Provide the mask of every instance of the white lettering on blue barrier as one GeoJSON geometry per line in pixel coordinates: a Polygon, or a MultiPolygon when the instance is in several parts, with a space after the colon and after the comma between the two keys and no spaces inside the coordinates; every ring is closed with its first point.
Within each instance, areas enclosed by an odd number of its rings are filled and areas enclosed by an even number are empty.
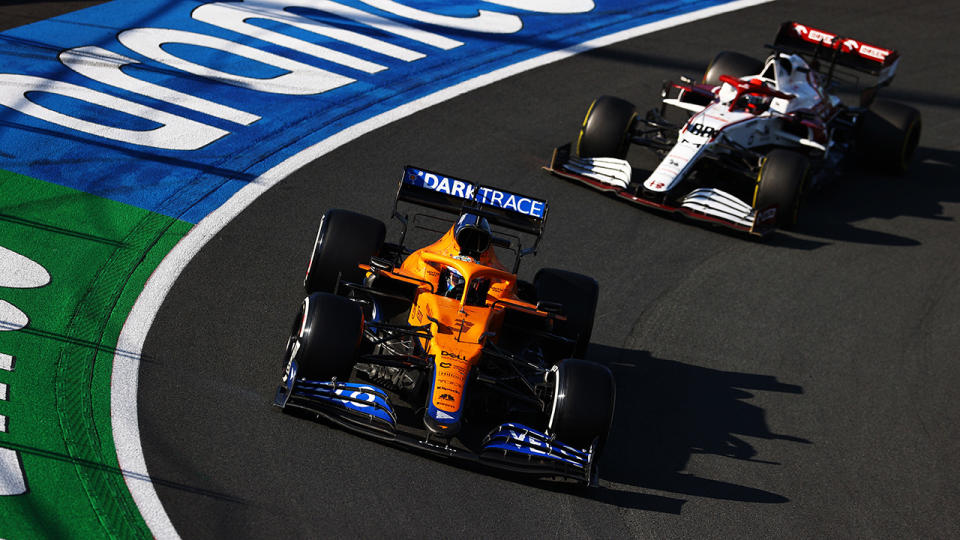
{"type": "Polygon", "coordinates": [[[390,57],[409,62],[423,58],[425,54],[356,32],[336,27],[302,15],[286,11],[290,7],[302,8],[343,18],[379,31],[390,33],[445,50],[461,46],[462,42],[396,22],[364,11],[328,1],[306,0],[247,0],[243,2],[217,2],[200,6],[191,14],[194,19],[319,58],[369,73],[379,72],[386,67],[341,52],[252,24],[251,20],[268,20],[369,50],[390,57]]]}
{"type": "Polygon", "coordinates": [[[126,66],[141,64],[137,60],[94,46],[85,46],[63,51],[59,56],[60,61],[66,66],[80,74],[105,84],[209,115],[243,125],[248,125],[259,120],[259,116],[147,82],[125,73],[122,68],[126,66]]]}
{"type": "Polygon", "coordinates": [[[501,34],[510,34],[522,30],[523,24],[519,17],[499,12],[479,10],[475,17],[458,17],[441,15],[421,10],[389,0],[360,0],[365,3],[379,9],[402,17],[429,24],[460,30],[484,33],[501,34]]]}
{"type": "Polygon", "coordinates": [[[160,28],[138,28],[119,33],[117,39],[128,48],[160,63],[202,77],[261,92],[288,95],[308,95],[322,93],[352,83],[354,79],[298,62],[288,58],[217,37],[179,30],[160,28]],[[163,46],[169,44],[186,44],[221,51],[229,55],[235,55],[278,68],[287,72],[281,76],[264,79],[233,74],[185,60],[165,50],[163,46]]]}
{"type": "Polygon", "coordinates": [[[171,150],[195,150],[203,147],[230,133],[224,130],[130,101],[70,83],[38,77],[5,73],[0,75],[0,104],[27,115],[61,126],[100,137],[138,145],[171,150]],[[29,99],[28,94],[33,92],[43,92],[72,98],[158,123],[159,127],[147,130],[133,130],[108,126],[70,116],[35,103],[29,99]]]}
{"type": "MultiPolygon", "coordinates": [[[[191,15],[196,20],[367,73],[378,73],[387,67],[247,22],[257,19],[283,24],[407,62],[424,58],[424,54],[362,33],[328,24],[285,10],[290,7],[314,10],[348,20],[359,27],[404,37],[445,51],[461,46],[463,42],[328,0],[248,0],[239,2],[216,2],[199,6],[191,15]]],[[[29,80],[13,74],[2,74],[9,83],[12,77],[20,84],[7,91],[0,104],[24,114],[74,130],[135,145],[171,150],[196,150],[220,138],[228,132],[122,99],[65,83],[34,77],[29,80]],[[36,105],[16,92],[16,87],[30,85],[108,108],[124,103],[120,110],[164,124],[161,128],[145,131],[116,128],[80,119],[36,105]],[[185,127],[194,133],[184,137],[185,127]]],[[[297,62],[291,59],[215,36],[166,28],[135,28],[118,33],[117,39],[129,49],[162,64],[205,78],[261,92],[290,95],[306,95],[323,93],[355,82],[352,78],[297,62]],[[187,61],[164,50],[163,46],[170,43],[191,45],[218,50],[286,70],[287,74],[268,79],[242,76],[187,61]]],[[[122,67],[140,62],[99,47],[90,46],[69,49],[60,55],[61,62],[74,71],[105,84],[246,126],[259,120],[259,116],[140,80],[123,72],[122,67]]],[[[478,9],[476,15],[460,17],[434,13],[389,0],[360,0],[366,4],[390,14],[418,22],[452,29],[489,34],[511,34],[523,29],[523,21],[517,15],[478,9]]],[[[539,13],[582,13],[594,8],[593,0],[489,0],[494,4],[539,13]]],[[[536,201],[532,201],[529,212],[518,211],[537,216],[536,201]]],[[[511,201],[504,203],[519,208],[525,200],[511,201]]],[[[501,201],[504,195],[497,192],[492,196],[501,201]]]]}

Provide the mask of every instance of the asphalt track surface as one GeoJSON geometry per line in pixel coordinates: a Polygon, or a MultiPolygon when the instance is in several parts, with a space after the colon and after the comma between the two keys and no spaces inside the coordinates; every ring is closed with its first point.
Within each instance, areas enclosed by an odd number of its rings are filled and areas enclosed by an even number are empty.
{"type": "Polygon", "coordinates": [[[372,132],[308,165],[263,195],[202,249],[170,292],[146,341],[139,383],[140,427],[147,464],[169,517],[182,537],[451,537],[960,537],[960,412],[960,273],[960,120],[960,57],[952,37],[960,6],[950,0],[923,3],[783,1],[696,22],[574,57],[482,88],[372,132]],[[539,267],[561,267],[596,276],[602,288],[590,358],[609,365],[617,378],[617,411],[609,447],[601,462],[601,488],[593,490],[511,480],[397,450],[331,427],[282,414],[269,405],[279,374],[279,356],[302,292],[300,284],[320,215],[328,208],[347,208],[387,219],[401,166],[410,163],[549,199],[552,208],[541,252],[521,266],[521,277],[530,278],[539,267]],[[662,79],[699,75],[717,50],[729,49],[762,55],[780,21],[794,19],[901,51],[903,61],[887,96],[908,102],[923,111],[923,134],[912,170],[903,178],[856,173],[809,200],[799,229],[759,242],[631,206],[540,172],[553,146],[571,140],[592,98],[605,92],[632,100],[643,110],[654,105],[662,79]]]}

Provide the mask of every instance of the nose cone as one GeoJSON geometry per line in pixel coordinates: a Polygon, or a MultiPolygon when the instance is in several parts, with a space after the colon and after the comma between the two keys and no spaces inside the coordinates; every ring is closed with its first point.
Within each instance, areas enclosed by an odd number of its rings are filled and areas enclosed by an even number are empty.
{"type": "Polygon", "coordinates": [[[456,435],[461,430],[460,410],[453,414],[446,413],[438,409],[435,409],[431,404],[430,410],[424,416],[424,424],[429,432],[443,439],[450,439],[456,435]]]}

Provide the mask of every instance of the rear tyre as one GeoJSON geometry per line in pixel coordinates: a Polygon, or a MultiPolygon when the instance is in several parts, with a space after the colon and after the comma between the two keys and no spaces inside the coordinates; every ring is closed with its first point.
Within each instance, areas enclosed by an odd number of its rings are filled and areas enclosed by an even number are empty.
{"type": "Polygon", "coordinates": [[[728,75],[735,78],[740,78],[746,76],[760,74],[763,69],[763,63],[755,58],[740,53],[729,51],[725,51],[719,53],[709,65],[706,71],[702,82],[706,85],[715,86],[720,85],[720,75],[728,75]]]}
{"type": "Polygon", "coordinates": [[[759,211],[773,204],[777,204],[776,223],[778,227],[789,228],[795,225],[798,221],[801,198],[809,176],[810,166],[808,158],[801,154],[792,151],[781,149],[774,149],[768,153],[761,167],[755,190],[753,208],[759,211]]]}
{"type": "Polygon", "coordinates": [[[347,210],[333,209],[327,211],[322,218],[317,237],[304,282],[304,286],[308,294],[315,292],[334,292],[340,275],[344,281],[358,282],[363,279],[364,272],[358,268],[358,264],[369,263],[371,257],[378,254],[384,241],[386,229],[382,221],[347,210]]]}
{"type": "Polygon", "coordinates": [[[350,375],[355,362],[355,356],[362,334],[364,320],[362,310],[360,305],[346,298],[323,292],[317,292],[306,297],[294,321],[292,336],[287,348],[287,366],[291,357],[297,361],[299,376],[314,380],[328,380],[335,377],[345,381],[350,375]]]}
{"type": "Polygon", "coordinates": [[[626,157],[630,141],[630,132],[634,125],[637,114],[635,106],[627,101],[611,96],[601,96],[592,103],[585,117],[579,133],[577,145],[577,152],[579,156],[584,158],[595,157],[612,157],[622,159],[626,157]]]}
{"type": "Polygon", "coordinates": [[[858,130],[858,147],[863,161],[870,168],[884,172],[895,174],[904,174],[919,143],[922,124],[920,113],[916,109],[893,101],[877,100],[861,118],[858,130]]]}
{"type": "Polygon", "coordinates": [[[591,277],[558,269],[544,268],[536,273],[534,283],[538,300],[561,303],[566,321],[558,321],[554,331],[559,335],[575,341],[574,356],[583,358],[586,354],[592,332],[599,291],[599,286],[596,280],[591,277]]]}
{"type": "Polygon", "coordinates": [[[588,448],[596,442],[598,449],[602,447],[607,438],[613,418],[615,403],[615,384],[612,373],[606,366],[585,360],[568,358],[561,361],[551,373],[555,387],[554,397],[548,426],[548,430],[556,434],[558,440],[580,449],[588,448]]]}

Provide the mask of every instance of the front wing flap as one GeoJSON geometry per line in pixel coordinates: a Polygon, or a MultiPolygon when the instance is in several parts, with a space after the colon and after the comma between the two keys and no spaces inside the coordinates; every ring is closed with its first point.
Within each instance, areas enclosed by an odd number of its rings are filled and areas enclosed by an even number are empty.
{"type": "Polygon", "coordinates": [[[430,438],[425,429],[420,436],[398,429],[396,412],[389,396],[385,391],[371,384],[334,381],[316,381],[297,377],[297,365],[294,359],[277,390],[273,405],[280,407],[306,410],[348,429],[390,443],[440,456],[538,477],[564,477],[595,485],[597,476],[593,449],[580,450],[555,440],[543,433],[520,424],[507,423],[494,428],[483,440],[480,448],[473,450],[452,446],[444,441],[430,438]]]}
{"type": "Polygon", "coordinates": [[[627,161],[613,158],[581,158],[571,155],[571,145],[568,143],[554,150],[550,165],[543,169],[557,176],[583,184],[596,190],[613,194],[620,198],[639,205],[663,211],[678,213],[690,218],[730,228],[758,236],[765,236],[775,229],[776,207],[770,207],[755,211],[750,205],[730,194],[715,188],[698,188],[683,197],[679,205],[652,200],[636,194],[629,189],[630,179],[630,166],[627,161]]]}
{"type": "Polygon", "coordinates": [[[596,478],[591,473],[595,468],[592,463],[595,456],[593,449],[579,450],[563,443],[543,433],[523,425],[514,423],[504,423],[493,430],[484,438],[481,459],[489,463],[499,463],[515,467],[528,467],[562,469],[565,476],[583,479],[594,485],[596,478]]]}

